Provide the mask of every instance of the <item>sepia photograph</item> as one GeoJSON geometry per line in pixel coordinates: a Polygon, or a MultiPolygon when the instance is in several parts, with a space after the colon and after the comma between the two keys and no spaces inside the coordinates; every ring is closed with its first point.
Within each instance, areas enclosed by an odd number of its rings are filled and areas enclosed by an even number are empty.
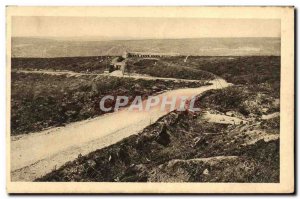
{"type": "Polygon", "coordinates": [[[7,188],[9,193],[290,193],[294,191],[294,7],[26,7],[8,6],[7,11],[7,188]]]}

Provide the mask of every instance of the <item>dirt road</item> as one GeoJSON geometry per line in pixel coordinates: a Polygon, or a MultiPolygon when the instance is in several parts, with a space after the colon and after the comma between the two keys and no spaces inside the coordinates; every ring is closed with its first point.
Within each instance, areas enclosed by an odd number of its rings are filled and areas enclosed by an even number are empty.
{"type": "Polygon", "coordinates": [[[85,73],[81,72],[65,71],[61,71],[41,70],[23,70],[17,69],[19,70],[12,70],[12,72],[20,73],[33,74],[40,74],[55,75],[59,75],[78,76],[107,76],[118,77],[135,79],[154,80],[158,80],[156,79],[162,80],[173,81],[180,82],[178,81],[189,82],[196,82],[200,80],[181,79],[175,78],[155,77],[141,74],[133,73],[129,75],[127,74],[122,75],[122,71],[118,70],[111,73],[85,73]]]}
{"type": "MultiPolygon", "coordinates": [[[[88,153],[115,143],[131,135],[136,134],[147,126],[155,121],[162,116],[168,113],[169,110],[161,111],[159,107],[154,107],[146,112],[131,111],[127,108],[120,111],[108,114],[89,120],[74,123],[66,126],[43,131],[39,133],[34,133],[16,137],[11,136],[11,181],[31,181],[48,173],[54,169],[59,167],[69,161],[76,159],[79,154],[84,155],[88,153]]],[[[159,95],[160,97],[165,96],[193,96],[211,89],[220,89],[231,85],[222,79],[216,79],[211,81],[212,85],[195,88],[180,89],[166,92],[159,95]]]]}

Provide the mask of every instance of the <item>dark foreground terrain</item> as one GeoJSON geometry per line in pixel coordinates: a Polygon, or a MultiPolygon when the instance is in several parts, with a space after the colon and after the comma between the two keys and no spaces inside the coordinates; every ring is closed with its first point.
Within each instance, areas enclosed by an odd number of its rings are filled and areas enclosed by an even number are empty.
{"type": "Polygon", "coordinates": [[[273,126],[271,121],[264,123],[244,124],[234,125],[209,123],[201,118],[201,114],[191,115],[187,113],[176,113],[174,112],[162,118],[154,124],[148,127],[140,134],[131,136],[118,143],[106,148],[93,152],[86,156],[82,156],[45,176],[37,181],[105,181],[116,182],[120,181],[131,182],[207,182],[279,182],[279,176],[279,130],[277,125],[273,126]],[[263,141],[266,136],[274,137],[275,134],[276,138],[268,141],[263,141]]]}
{"type": "MultiPolygon", "coordinates": [[[[84,156],[79,155],[77,159],[51,172],[36,181],[75,181],[144,182],[148,181],[153,182],[279,182],[279,137],[280,123],[279,110],[280,66],[280,57],[275,57],[197,57],[190,60],[190,68],[205,70],[222,77],[236,85],[220,90],[214,90],[208,91],[197,97],[197,106],[201,108],[201,112],[172,112],[161,118],[155,123],[149,126],[137,135],[133,135],[113,145],[96,151],[84,156]]],[[[176,63],[169,63],[174,66],[176,63]]]]}

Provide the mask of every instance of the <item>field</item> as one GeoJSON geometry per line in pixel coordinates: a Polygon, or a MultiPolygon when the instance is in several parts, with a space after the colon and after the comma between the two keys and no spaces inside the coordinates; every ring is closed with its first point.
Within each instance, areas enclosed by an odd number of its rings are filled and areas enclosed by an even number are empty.
{"type": "Polygon", "coordinates": [[[247,182],[279,182],[279,142],[280,119],[279,115],[280,107],[280,57],[272,56],[263,57],[190,57],[184,63],[182,57],[161,59],[156,62],[150,61],[132,60],[132,70],[159,76],[160,71],[147,69],[143,66],[160,67],[162,71],[165,67],[187,67],[192,70],[203,70],[220,76],[235,85],[221,90],[210,90],[197,97],[196,106],[201,108],[201,112],[172,112],[161,118],[155,123],[149,126],[137,135],[133,135],[117,143],[84,156],[80,156],[75,160],[67,163],[63,166],[40,178],[36,181],[94,181],[125,182],[247,182]]]}

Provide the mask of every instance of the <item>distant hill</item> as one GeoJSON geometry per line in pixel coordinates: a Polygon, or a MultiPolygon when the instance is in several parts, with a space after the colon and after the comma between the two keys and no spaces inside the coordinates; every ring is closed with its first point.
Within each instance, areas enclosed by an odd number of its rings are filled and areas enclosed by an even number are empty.
{"type": "Polygon", "coordinates": [[[166,53],[178,53],[182,55],[218,56],[237,56],[270,55],[280,55],[280,38],[210,38],[188,39],[155,39],[133,40],[108,40],[108,39],[92,41],[90,38],[85,39],[76,39],[72,38],[68,39],[64,38],[46,38],[12,37],[12,57],[66,57],[89,56],[116,55],[120,55],[125,51],[155,52],[166,53]]]}

